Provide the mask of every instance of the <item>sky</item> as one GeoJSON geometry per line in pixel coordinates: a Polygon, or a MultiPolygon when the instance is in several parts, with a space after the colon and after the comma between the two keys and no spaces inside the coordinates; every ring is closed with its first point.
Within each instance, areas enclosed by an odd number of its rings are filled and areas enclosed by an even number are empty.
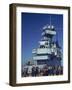
{"type": "Polygon", "coordinates": [[[25,12],[21,13],[21,24],[22,22],[21,26],[22,24],[21,29],[22,30],[21,33],[22,33],[21,38],[21,46],[22,44],[21,48],[22,46],[21,51],[21,55],[22,63],[26,63],[27,61],[32,59],[32,51],[33,49],[38,47],[39,43],[37,42],[40,41],[42,36],[41,35],[41,34],[43,30],[42,29],[46,24],[50,24],[50,16],[51,18],[51,25],[54,25],[56,32],[57,33],[56,36],[54,36],[53,40],[58,40],[60,47],[63,48],[62,45],[63,47],[63,15],[61,14],[43,14],[39,13],[41,14],[37,13],[23,13],[25,12]]]}

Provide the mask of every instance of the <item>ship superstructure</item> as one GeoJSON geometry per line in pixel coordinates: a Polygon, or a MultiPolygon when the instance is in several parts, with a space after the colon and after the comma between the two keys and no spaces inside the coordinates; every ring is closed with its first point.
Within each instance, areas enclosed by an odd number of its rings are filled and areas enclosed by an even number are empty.
{"type": "Polygon", "coordinates": [[[45,65],[52,66],[50,67],[57,66],[61,66],[62,54],[61,47],[59,45],[58,41],[53,41],[53,37],[55,37],[57,33],[56,32],[55,27],[52,25],[47,25],[49,24],[45,25],[42,29],[43,29],[42,35],[41,33],[42,36],[41,41],[40,39],[39,44],[37,48],[32,50],[34,64],[40,66],[38,67],[43,67],[45,65]]]}

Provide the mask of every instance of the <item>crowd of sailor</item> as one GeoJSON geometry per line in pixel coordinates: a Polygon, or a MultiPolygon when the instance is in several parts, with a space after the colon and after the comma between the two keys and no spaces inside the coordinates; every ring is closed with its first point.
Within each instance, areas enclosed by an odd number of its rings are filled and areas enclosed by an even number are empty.
{"type": "Polygon", "coordinates": [[[31,77],[38,76],[47,76],[58,75],[62,75],[63,73],[63,67],[61,66],[55,66],[53,67],[45,65],[43,68],[39,68],[39,67],[34,65],[32,66],[24,67],[24,69],[22,71],[22,77],[26,77],[33,76],[31,77]]]}

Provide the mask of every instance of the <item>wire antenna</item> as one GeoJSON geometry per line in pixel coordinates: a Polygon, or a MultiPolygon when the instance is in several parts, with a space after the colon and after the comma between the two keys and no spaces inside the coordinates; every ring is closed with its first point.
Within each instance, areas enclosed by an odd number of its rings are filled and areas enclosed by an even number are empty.
{"type": "Polygon", "coordinates": [[[50,28],[51,26],[51,14],[50,16],[50,28]]]}

